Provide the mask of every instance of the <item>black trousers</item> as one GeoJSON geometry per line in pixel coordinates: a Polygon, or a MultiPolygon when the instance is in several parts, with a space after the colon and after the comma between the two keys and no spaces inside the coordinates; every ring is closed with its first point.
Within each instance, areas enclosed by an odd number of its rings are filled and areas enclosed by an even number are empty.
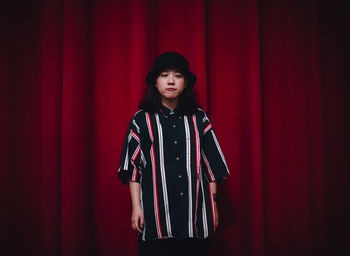
{"type": "Polygon", "coordinates": [[[177,239],[173,238],[163,239],[158,239],[144,242],[139,237],[138,242],[138,255],[141,256],[174,256],[192,256],[199,255],[204,256],[209,255],[209,252],[212,245],[212,239],[213,238],[209,237],[205,239],[177,239]]]}

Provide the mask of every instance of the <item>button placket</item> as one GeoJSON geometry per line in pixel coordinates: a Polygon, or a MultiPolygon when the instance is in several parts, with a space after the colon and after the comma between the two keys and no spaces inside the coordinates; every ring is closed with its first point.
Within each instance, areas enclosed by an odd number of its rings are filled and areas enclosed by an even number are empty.
{"type": "Polygon", "coordinates": [[[182,166],[181,167],[181,162],[182,156],[181,158],[182,151],[180,147],[181,143],[180,138],[179,140],[179,135],[181,124],[180,126],[181,122],[179,119],[181,119],[181,116],[173,115],[174,116],[169,116],[169,117],[168,121],[172,121],[168,127],[171,129],[171,133],[170,131],[171,136],[169,139],[174,149],[174,154],[177,168],[179,168],[175,177],[178,181],[177,183],[178,193],[177,191],[179,198],[183,198],[185,194],[184,188],[185,189],[184,177],[181,170],[182,166]]]}

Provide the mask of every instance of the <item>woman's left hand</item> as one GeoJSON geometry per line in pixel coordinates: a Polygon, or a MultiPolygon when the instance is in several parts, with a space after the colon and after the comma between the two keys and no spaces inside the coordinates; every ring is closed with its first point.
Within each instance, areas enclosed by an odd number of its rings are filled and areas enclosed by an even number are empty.
{"type": "Polygon", "coordinates": [[[219,222],[219,214],[217,206],[217,202],[214,201],[214,205],[215,219],[215,229],[217,229],[219,222]]]}

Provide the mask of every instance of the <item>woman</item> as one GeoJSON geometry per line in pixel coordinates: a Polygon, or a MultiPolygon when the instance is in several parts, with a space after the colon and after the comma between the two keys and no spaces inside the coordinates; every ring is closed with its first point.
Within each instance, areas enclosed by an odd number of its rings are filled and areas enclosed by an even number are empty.
{"type": "Polygon", "coordinates": [[[149,87],[146,96],[139,106],[140,110],[134,114],[129,124],[123,148],[118,174],[123,183],[129,185],[132,202],[131,226],[139,235],[139,255],[208,255],[211,243],[211,236],[218,225],[219,217],[216,202],[217,183],[224,181],[229,173],[226,162],[210,122],[205,112],[199,108],[194,96],[192,89],[196,81],[196,76],[190,71],[188,62],[181,54],[174,52],[166,52],[156,58],[152,69],[146,78],[146,83],[149,87]]]}

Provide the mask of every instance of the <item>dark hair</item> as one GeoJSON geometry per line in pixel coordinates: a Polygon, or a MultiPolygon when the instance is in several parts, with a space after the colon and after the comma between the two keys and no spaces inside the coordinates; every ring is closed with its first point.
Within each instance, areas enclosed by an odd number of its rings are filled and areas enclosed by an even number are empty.
{"type": "MultiPolygon", "coordinates": [[[[177,107],[179,111],[180,114],[186,115],[190,115],[194,114],[199,106],[196,99],[197,98],[196,94],[192,89],[192,88],[187,86],[180,95],[179,98],[177,107]]],[[[161,97],[159,92],[155,85],[150,85],[148,89],[144,98],[139,105],[139,108],[144,110],[150,113],[154,113],[159,111],[161,106],[161,97]]]]}

